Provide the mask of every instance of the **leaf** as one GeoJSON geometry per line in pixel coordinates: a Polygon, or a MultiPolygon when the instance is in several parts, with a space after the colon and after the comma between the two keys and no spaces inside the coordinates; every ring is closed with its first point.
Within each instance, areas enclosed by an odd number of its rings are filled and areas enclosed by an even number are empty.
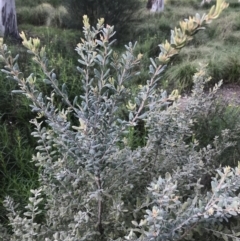
{"type": "Polygon", "coordinates": [[[73,106],[75,106],[76,105],[78,100],[78,96],[75,96],[74,100],[73,101],[73,106]]]}
{"type": "Polygon", "coordinates": [[[228,213],[233,216],[237,216],[239,214],[237,212],[233,210],[229,210],[228,213]]]}
{"type": "Polygon", "coordinates": [[[108,69],[105,73],[103,77],[104,80],[109,74],[110,70],[110,69],[108,69]]]}
{"type": "Polygon", "coordinates": [[[82,74],[85,74],[85,70],[77,66],[77,68],[76,66],[77,70],[82,74]]]}
{"type": "Polygon", "coordinates": [[[132,224],[137,227],[139,226],[137,222],[136,221],[132,221],[132,224]]]}
{"type": "Polygon", "coordinates": [[[53,72],[51,76],[52,80],[55,80],[56,78],[56,74],[54,73],[53,72]]]}
{"type": "Polygon", "coordinates": [[[78,62],[82,64],[83,65],[87,65],[87,63],[86,62],[79,59],[78,58],[78,62]]]}
{"type": "Polygon", "coordinates": [[[62,93],[67,96],[68,96],[67,90],[67,86],[65,82],[62,86],[62,93]]]}
{"type": "Polygon", "coordinates": [[[154,70],[153,66],[151,64],[149,67],[149,72],[150,74],[154,74],[155,71],[154,70]]]}
{"type": "Polygon", "coordinates": [[[148,113],[147,112],[143,114],[139,116],[138,115],[138,119],[143,119],[148,116],[148,113]]]}
{"type": "Polygon", "coordinates": [[[102,56],[99,54],[95,57],[99,60],[99,62],[103,63],[103,61],[104,61],[102,56]]]}
{"type": "Polygon", "coordinates": [[[32,213],[30,212],[24,212],[24,215],[28,217],[32,217],[32,213]]]}
{"type": "Polygon", "coordinates": [[[94,73],[96,78],[100,79],[101,77],[101,76],[100,72],[96,69],[94,69],[94,73]]]}
{"type": "Polygon", "coordinates": [[[52,84],[52,82],[48,79],[43,79],[43,82],[46,84],[52,84]]]}
{"type": "Polygon", "coordinates": [[[157,69],[156,63],[155,62],[152,57],[151,59],[150,57],[150,60],[154,68],[157,69]]]}
{"type": "Polygon", "coordinates": [[[225,240],[223,241],[228,241],[229,240],[227,235],[224,235],[223,233],[222,238],[225,240]]]}
{"type": "Polygon", "coordinates": [[[11,92],[15,94],[19,94],[26,93],[24,91],[20,90],[12,90],[11,92]]]}
{"type": "Polygon", "coordinates": [[[167,172],[165,175],[165,179],[169,182],[172,178],[170,173],[167,172]]]}
{"type": "Polygon", "coordinates": [[[133,113],[131,112],[129,112],[129,121],[131,121],[134,117],[133,113]]]}
{"type": "Polygon", "coordinates": [[[11,75],[11,72],[4,69],[1,69],[2,72],[6,74],[11,75]]]}

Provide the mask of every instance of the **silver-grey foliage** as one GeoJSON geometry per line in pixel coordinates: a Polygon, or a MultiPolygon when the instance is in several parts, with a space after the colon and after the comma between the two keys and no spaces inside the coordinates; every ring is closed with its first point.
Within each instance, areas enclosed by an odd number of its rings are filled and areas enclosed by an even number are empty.
{"type": "Polygon", "coordinates": [[[1,58],[5,63],[5,72],[18,83],[19,89],[12,92],[24,94],[31,102],[32,111],[37,112],[38,116],[30,122],[36,127],[32,134],[38,139],[37,153],[32,160],[41,168],[39,189],[31,190],[32,196],[24,210],[18,210],[12,199],[7,197],[4,204],[9,212],[8,218],[13,232],[9,234],[0,226],[0,234],[3,240],[20,241],[41,241],[126,240],[198,240],[201,235],[208,233],[235,240],[236,234],[219,229],[221,222],[239,214],[240,199],[236,194],[240,184],[240,167],[232,168],[218,168],[217,158],[226,148],[235,144],[229,141],[231,134],[228,130],[223,131],[221,141],[216,137],[214,141],[204,148],[200,148],[194,134],[192,127],[198,116],[214,108],[213,104],[216,92],[221,83],[207,94],[203,90],[205,83],[208,79],[202,66],[194,77],[194,86],[191,97],[183,110],[178,100],[178,96],[175,91],[169,96],[164,92],[159,92],[156,85],[165,66],[152,59],[149,71],[150,77],[145,86],[139,86],[139,93],[133,98],[128,84],[136,74],[142,55],[134,56],[135,44],[129,43],[124,53],[119,56],[111,49],[114,27],[103,25],[103,19],[99,20],[96,28],[91,28],[85,15],[84,20],[84,38],[77,46],[76,50],[79,56],[79,82],[83,87],[85,93],[69,101],[66,85],[60,86],[53,70],[48,70],[45,49],[40,47],[40,41],[36,39],[27,40],[24,34],[21,35],[24,45],[33,56],[33,61],[40,65],[46,77],[43,82],[52,86],[51,96],[44,96],[37,88],[36,81],[40,80],[31,75],[25,79],[19,69],[17,63],[17,58],[12,58],[5,44],[1,48],[1,58]],[[128,146],[127,134],[130,127],[136,126],[139,120],[144,120],[148,131],[146,145],[133,150],[128,146]],[[206,173],[212,175],[217,167],[211,182],[211,189],[207,191],[202,188],[201,179],[206,173]],[[128,113],[128,119],[121,117],[119,109],[125,106],[128,113]],[[56,107],[55,95],[62,98],[62,107],[56,107]],[[169,106],[169,100],[174,100],[173,105],[169,106]],[[40,221],[35,218],[42,214],[40,221]],[[95,39],[101,33],[100,40],[95,39]]]}

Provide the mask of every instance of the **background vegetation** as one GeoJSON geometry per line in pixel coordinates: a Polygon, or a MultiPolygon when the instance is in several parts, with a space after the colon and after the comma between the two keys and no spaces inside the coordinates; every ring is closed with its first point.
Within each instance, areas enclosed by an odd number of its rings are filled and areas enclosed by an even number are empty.
{"type": "MultiPolygon", "coordinates": [[[[208,86],[212,86],[222,78],[225,84],[230,83],[239,84],[240,78],[240,60],[239,53],[240,21],[239,10],[240,6],[235,0],[231,0],[229,8],[223,12],[220,18],[197,36],[172,62],[167,68],[162,77],[159,87],[171,91],[176,88],[180,90],[182,94],[189,93],[193,85],[192,78],[200,61],[208,64],[207,70],[212,79],[208,86]]],[[[46,46],[49,59],[49,65],[54,67],[61,85],[66,82],[70,99],[83,91],[76,68],[77,58],[74,48],[82,35],[81,30],[82,25],[81,21],[83,12],[77,12],[84,7],[75,1],[63,1],[44,1],[16,0],[17,14],[19,31],[24,31],[28,36],[39,37],[46,46]]],[[[21,96],[11,94],[11,90],[16,88],[16,84],[5,79],[4,75],[1,75],[0,84],[0,95],[1,99],[0,108],[0,149],[0,202],[6,195],[10,195],[24,207],[30,194],[29,190],[38,187],[38,170],[30,160],[36,146],[36,140],[31,136],[32,128],[28,121],[34,117],[30,110],[28,101],[21,96]]],[[[119,33],[114,49],[119,53],[122,49],[122,43],[137,40],[138,44],[135,51],[143,54],[142,71],[140,75],[136,77],[130,87],[134,93],[143,80],[147,79],[148,73],[147,69],[149,57],[157,56],[159,52],[158,44],[169,38],[170,30],[174,28],[180,19],[186,18],[196,12],[203,13],[212,5],[208,4],[201,8],[198,0],[188,0],[178,1],[170,0],[166,1],[166,10],[160,14],[151,14],[145,9],[146,1],[128,1],[118,7],[110,5],[111,9],[106,9],[105,5],[95,4],[103,7],[99,9],[94,8],[94,13],[87,4],[85,6],[93,22],[98,18],[113,15],[117,18],[107,18],[107,23],[116,25],[119,33]],[[117,11],[119,15],[115,15],[110,11],[117,11]],[[135,12],[127,11],[128,7],[135,12]]],[[[218,101],[216,107],[204,115],[198,117],[198,121],[195,126],[197,138],[200,142],[200,146],[204,146],[224,129],[235,130],[236,136],[232,137],[232,141],[236,141],[238,145],[230,150],[228,150],[219,157],[219,163],[226,165],[235,165],[239,159],[239,138],[236,130],[239,119],[239,107],[230,106],[218,101]]],[[[128,137],[133,150],[144,142],[146,131],[140,128],[131,131],[128,137]]],[[[33,64],[29,64],[29,58],[24,49],[20,49],[20,69],[27,74],[33,71],[37,74],[38,67],[33,64]]],[[[1,221],[5,222],[5,211],[0,204],[1,221]]],[[[11,46],[12,53],[19,53],[19,46],[11,46]]],[[[44,86],[39,86],[44,93],[49,93],[49,88],[44,86]]],[[[96,6],[90,1],[84,1],[92,6],[96,6]]],[[[38,74],[38,78],[43,77],[38,74]]]]}

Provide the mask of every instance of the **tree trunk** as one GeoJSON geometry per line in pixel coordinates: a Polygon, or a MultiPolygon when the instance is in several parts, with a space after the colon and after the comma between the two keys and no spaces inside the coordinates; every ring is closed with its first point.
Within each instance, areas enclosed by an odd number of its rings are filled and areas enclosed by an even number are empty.
{"type": "Polygon", "coordinates": [[[201,2],[201,6],[205,4],[206,3],[210,3],[212,1],[210,0],[204,0],[201,2]]]}
{"type": "Polygon", "coordinates": [[[16,11],[15,4],[15,0],[0,0],[0,35],[4,37],[9,37],[13,39],[20,40],[20,37],[18,31],[17,24],[16,11]]]}
{"type": "Polygon", "coordinates": [[[152,0],[152,5],[150,11],[153,12],[162,12],[164,9],[164,0],[152,0]]]}

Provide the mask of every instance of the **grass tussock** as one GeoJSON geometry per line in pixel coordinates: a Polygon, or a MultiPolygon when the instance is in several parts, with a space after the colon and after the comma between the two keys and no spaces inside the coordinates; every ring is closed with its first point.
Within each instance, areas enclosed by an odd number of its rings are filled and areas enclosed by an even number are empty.
{"type": "Polygon", "coordinates": [[[30,23],[33,25],[38,25],[36,26],[44,25],[48,27],[60,27],[60,28],[64,27],[64,23],[68,17],[68,12],[66,8],[62,5],[55,7],[49,3],[43,3],[33,7],[28,7],[24,6],[17,9],[17,15],[19,24],[30,23]]]}

